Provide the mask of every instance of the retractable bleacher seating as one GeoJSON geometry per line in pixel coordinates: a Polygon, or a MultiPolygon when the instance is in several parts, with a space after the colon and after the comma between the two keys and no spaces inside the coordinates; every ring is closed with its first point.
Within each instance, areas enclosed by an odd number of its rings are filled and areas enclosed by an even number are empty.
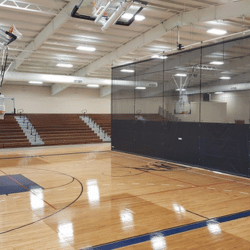
{"type": "Polygon", "coordinates": [[[27,116],[30,121],[37,131],[39,135],[45,144],[43,145],[61,145],[78,144],[99,143],[103,141],[79,118],[79,115],[73,114],[29,114],[27,116]]]}
{"type": "Polygon", "coordinates": [[[0,120],[0,148],[11,148],[26,147],[30,147],[31,145],[29,141],[25,135],[17,122],[14,117],[14,115],[5,115],[4,120],[0,120]]]}
{"type": "Polygon", "coordinates": [[[89,114],[88,116],[96,123],[110,136],[111,136],[111,115],[109,114],[89,114]]]}

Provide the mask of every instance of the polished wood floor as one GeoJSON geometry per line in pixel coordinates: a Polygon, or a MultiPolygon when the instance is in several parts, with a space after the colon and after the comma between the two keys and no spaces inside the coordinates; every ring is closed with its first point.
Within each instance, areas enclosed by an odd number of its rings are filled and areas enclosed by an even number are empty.
{"type": "Polygon", "coordinates": [[[16,150],[0,150],[0,176],[6,176],[20,174],[41,186],[44,189],[30,189],[26,192],[4,195],[0,195],[0,249],[8,250],[37,249],[53,250],[60,249],[95,249],[101,245],[104,249],[108,249],[108,244],[115,241],[121,242],[129,238],[147,234],[151,234],[151,240],[141,241],[119,248],[123,249],[148,249],[159,250],[166,249],[170,250],[177,249],[250,249],[250,217],[240,218],[220,223],[214,223],[212,227],[208,226],[170,235],[165,237],[160,231],[204,221],[248,210],[250,209],[250,179],[216,173],[196,168],[187,167],[166,162],[117,152],[110,151],[110,144],[100,144],[100,145],[33,148],[16,150]]]}

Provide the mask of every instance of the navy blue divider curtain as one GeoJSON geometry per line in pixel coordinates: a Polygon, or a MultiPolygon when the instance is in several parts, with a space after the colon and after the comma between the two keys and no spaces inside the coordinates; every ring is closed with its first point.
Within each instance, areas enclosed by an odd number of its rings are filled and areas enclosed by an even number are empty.
{"type": "Polygon", "coordinates": [[[131,153],[185,163],[199,166],[207,168],[246,176],[249,175],[249,151],[248,147],[249,129],[249,125],[203,123],[187,123],[167,122],[169,123],[151,121],[117,120],[112,120],[112,143],[113,149],[131,153]]]}

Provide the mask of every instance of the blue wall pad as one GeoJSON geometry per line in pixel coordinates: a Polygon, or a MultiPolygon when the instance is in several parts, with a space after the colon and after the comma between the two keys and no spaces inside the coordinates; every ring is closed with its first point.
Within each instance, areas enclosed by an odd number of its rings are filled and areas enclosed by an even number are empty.
{"type": "Polygon", "coordinates": [[[32,189],[42,188],[42,189],[44,188],[35,183],[30,180],[22,175],[10,175],[8,176],[0,176],[0,195],[4,195],[14,193],[27,192],[32,189]]]}

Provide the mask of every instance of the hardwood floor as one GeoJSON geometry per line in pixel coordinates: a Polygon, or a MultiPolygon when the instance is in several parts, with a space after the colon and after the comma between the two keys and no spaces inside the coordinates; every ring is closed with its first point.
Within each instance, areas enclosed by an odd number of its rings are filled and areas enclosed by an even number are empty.
{"type": "Polygon", "coordinates": [[[37,249],[132,249],[151,249],[155,250],[172,249],[250,249],[250,234],[249,230],[250,222],[250,179],[216,173],[192,167],[179,165],[158,160],[110,151],[110,144],[96,144],[98,145],[30,148],[17,150],[0,150],[0,190],[7,193],[0,196],[0,249],[8,250],[37,249]],[[7,185],[1,178],[5,176],[15,186],[26,190],[16,193],[8,193],[7,185]],[[20,175],[41,187],[31,186],[27,187],[15,177],[20,175]]]}

